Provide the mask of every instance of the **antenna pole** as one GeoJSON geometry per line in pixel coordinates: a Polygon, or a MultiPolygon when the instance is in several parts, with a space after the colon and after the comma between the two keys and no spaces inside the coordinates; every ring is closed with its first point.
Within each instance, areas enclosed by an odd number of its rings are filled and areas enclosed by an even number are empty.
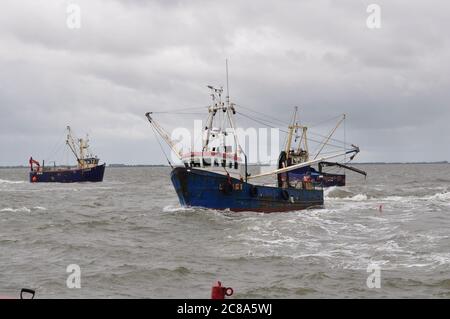
{"type": "Polygon", "coordinates": [[[226,58],[226,74],[227,90],[227,94],[226,98],[227,106],[229,106],[230,97],[229,92],[229,87],[228,66],[228,61],[226,58]]]}

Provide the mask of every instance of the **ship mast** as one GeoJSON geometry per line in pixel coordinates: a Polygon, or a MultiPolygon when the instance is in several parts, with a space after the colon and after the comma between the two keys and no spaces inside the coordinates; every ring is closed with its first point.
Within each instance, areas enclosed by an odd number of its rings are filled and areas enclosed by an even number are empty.
{"type": "Polygon", "coordinates": [[[296,128],[296,117],[298,109],[298,108],[296,105],[294,112],[292,123],[289,127],[289,131],[285,149],[286,155],[288,159],[291,147],[292,139],[294,131],[296,128]]]}
{"type": "MultiPolygon", "coordinates": [[[[235,104],[230,101],[228,74],[228,62],[226,59],[226,70],[227,82],[225,101],[223,101],[222,96],[224,91],[223,87],[216,87],[209,85],[207,86],[211,91],[212,104],[208,107],[208,116],[205,126],[202,131],[202,153],[214,152],[217,157],[219,152],[222,152],[224,163],[227,161],[226,158],[230,158],[230,153],[234,153],[234,167],[237,169],[238,154],[243,154],[246,161],[246,156],[238,140],[236,132],[236,128],[233,117],[236,113],[235,104]],[[234,143],[234,151],[227,138],[231,134],[233,135],[234,143]],[[217,149],[213,146],[217,142],[217,149]],[[212,151],[208,148],[213,147],[212,151]]],[[[153,129],[155,134],[160,135],[182,162],[184,157],[181,151],[177,149],[176,144],[169,136],[165,130],[153,119],[151,111],[145,114],[153,129]]],[[[197,156],[192,149],[191,154],[191,161],[197,156]]],[[[200,162],[203,166],[205,162],[203,158],[200,162]]],[[[222,167],[226,170],[225,164],[222,167]]],[[[204,154],[201,155],[202,159],[204,154]]]]}
{"type": "Polygon", "coordinates": [[[79,153],[81,167],[85,165],[86,154],[86,151],[89,147],[88,143],[89,143],[88,135],[86,135],[86,139],[79,138],[81,139],[77,140],[79,141],[79,153]]]}
{"type": "MultiPolygon", "coordinates": [[[[79,156],[76,151],[77,148],[76,145],[75,141],[72,135],[71,127],[69,126],[67,126],[67,130],[68,132],[66,140],[66,143],[69,147],[72,152],[76,158],[78,163],[81,164],[81,160],[79,156]]],[[[80,148],[81,150],[81,145],[80,148]]]]}
{"type": "MultiPolygon", "coordinates": [[[[213,103],[208,109],[209,114],[205,128],[206,135],[203,140],[203,151],[206,150],[210,142],[210,138],[212,131],[215,119],[218,111],[222,110],[228,121],[230,127],[233,131],[234,140],[236,149],[240,148],[235,130],[235,125],[232,116],[236,113],[235,108],[235,104],[230,102],[228,94],[226,97],[226,103],[222,102],[223,87],[217,88],[210,85],[208,87],[211,91],[211,95],[213,103]]],[[[219,128],[220,132],[226,136],[226,128],[223,124],[223,120],[219,128]]]]}
{"type": "Polygon", "coordinates": [[[203,141],[203,150],[204,152],[207,148],[209,144],[210,140],[210,136],[214,120],[218,110],[222,110],[225,112],[228,106],[226,108],[222,100],[223,87],[217,88],[216,88],[210,85],[206,86],[211,90],[211,95],[213,103],[212,104],[208,109],[209,114],[206,126],[205,128],[206,132],[206,136],[203,141]]]}
{"type": "Polygon", "coordinates": [[[228,60],[226,59],[226,91],[225,104],[222,100],[223,88],[224,87],[216,88],[210,85],[206,86],[211,90],[212,104],[208,109],[209,115],[207,121],[206,128],[205,126],[206,135],[203,140],[203,152],[207,149],[210,142],[210,137],[214,122],[216,116],[218,111],[222,110],[226,118],[224,117],[222,118],[222,122],[219,128],[220,132],[224,135],[224,139],[225,141],[226,132],[225,121],[228,120],[229,126],[233,132],[234,143],[235,149],[235,154],[237,157],[238,152],[243,153],[242,147],[241,147],[237,137],[235,124],[233,117],[236,113],[235,104],[230,101],[229,85],[228,60]]]}
{"type": "Polygon", "coordinates": [[[86,139],[78,138],[80,139],[75,139],[72,133],[71,127],[67,125],[67,132],[68,130],[66,141],[66,143],[76,158],[79,166],[80,167],[82,168],[86,166],[86,158],[88,154],[88,156],[90,155],[85,152],[87,151],[89,147],[88,142],[89,144],[89,139],[88,135],[86,135],[86,139]]]}
{"type": "Polygon", "coordinates": [[[297,120],[298,107],[295,107],[292,124],[288,128],[288,134],[285,147],[286,158],[295,157],[300,157],[301,161],[304,162],[309,161],[309,153],[307,139],[307,127],[299,124],[297,120]],[[291,152],[292,140],[295,133],[295,142],[297,141],[297,130],[301,130],[300,140],[298,144],[297,150],[292,149],[292,155],[291,152]]]}
{"type": "Polygon", "coordinates": [[[303,161],[309,161],[309,152],[307,138],[307,127],[305,126],[300,126],[298,127],[302,129],[302,134],[300,138],[300,141],[298,145],[297,153],[302,155],[303,157],[303,161]],[[304,149],[302,149],[302,141],[303,143],[304,149]]]}

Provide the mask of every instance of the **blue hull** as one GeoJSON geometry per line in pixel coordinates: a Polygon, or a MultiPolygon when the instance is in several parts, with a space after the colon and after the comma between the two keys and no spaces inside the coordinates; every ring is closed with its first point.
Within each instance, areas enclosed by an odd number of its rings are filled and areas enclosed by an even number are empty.
{"type": "Polygon", "coordinates": [[[92,168],[77,169],[57,170],[52,170],[40,172],[36,172],[34,171],[30,172],[30,182],[54,182],[63,183],[86,182],[102,182],[105,168],[105,164],[99,165],[92,168]]]}
{"type": "Polygon", "coordinates": [[[201,207],[220,210],[230,209],[232,211],[280,212],[285,211],[290,211],[323,206],[323,189],[299,189],[289,188],[285,189],[277,187],[254,185],[239,180],[234,178],[227,178],[226,176],[212,172],[196,169],[181,167],[177,167],[172,170],[171,175],[171,179],[176,191],[181,205],[192,207],[201,207]]]}

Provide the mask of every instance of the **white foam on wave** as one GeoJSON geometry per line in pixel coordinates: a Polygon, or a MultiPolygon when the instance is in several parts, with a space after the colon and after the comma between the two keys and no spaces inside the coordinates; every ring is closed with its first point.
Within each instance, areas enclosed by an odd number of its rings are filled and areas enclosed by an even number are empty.
{"type": "Polygon", "coordinates": [[[366,194],[357,194],[357,195],[350,197],[349,197],[343,199],[354,201],[366,201],[368,198],[366,194]]]}
{"type": "Polygon", "coordinates": [[[433,195],[425,197],[425,199],[433,200],[446,201],[450,201],[450,192],[444,192],[442,193],[437,193],[433,195]]]}
{"type": "Polygon", "coordinates": [[[248,237],[243,239],[245,239],[249,241],[249,242],[258,243],[258,245],[269,246],[267,247],[273,246],[280,247],[278,246],[283,246],[288,247],[299,243],[298,240],[289,236],[277,235],[279,236],[272,236],[277,238],[272,239],[270,238],[264,238],[248,237]]]}
{"type": "Polygon", "coordinates": [[[324,188],[324,197],[328,197],[329,194],[333,192],[333,191],[337,189],[337,187],[335,186],[331,186],[333,187],[324,188]]]}
{"type": "Polygon", "coordinates": [[[163,208],[163,212],[178,212],[187,211],[191,211],[195,210],[192,208],[179,206],[169,205],[163,208]]]}
{"type": "Polygon", "coordinates": [[[445,253],[439,254],[440,253],[431,255],[429,259],[436,263],[440,266],[442,265],[446,265],[450,264],[450,255],[449,253],[445,253]]]}
{"type": "Polygon", "coordinates": [[[299,255],[295,255],[291,257],[294,259],[297,259],[313,257],[331,258],[333,258],[333,254],[329,252],[322,251],[323,252],[312,253],[308,253],[299,255]]]}
{"type": "Polygon", "coordinates": [[[413,255],[413,252],[406,250],[402,247],[396,242],[392,240],[388,240],[388,241],[375,249],[377,251],[384,252],[388,254],[394,255],[397,257],[400,255],[413,255]]]}
{"type": "Polygon", "coordinates": [[[25,181],[16,181],[8,180],[0,179],[0,184],[21,184],[27,182],[25,181]]]}
{"type": "Polygon", "coordinates": [[[366,201],[368,200],[368,196],[365,194],[357,194],[353,196],[339,197],[330,197],[325,194],[324,193],[326,200],[331,200],[335,201],[339,200],[346,201],[366,201]]]}
{"type": "Polygon", "coordinates": [[[361,193],[352,196],[340,197],[336,197],[330,196],[334,189],[333,187],[328,190],[323,192],[327,200],[338,201],[351,201],[360,202],[369,200],[383,202],[381,201],[394,202],[408,202],[420,200],[434,200],[448,202],[450,201],[450,192],[446,191],[436,193],[432,195],[418,196],[402,196],[394,195],[382,197],[376,198],[378,197],[369,197],[367,194],[361,193]]]}
{"type": "Polygon", "coordinates": [[[373,220],[379,222],[387,222],[388,220],[387,218],[383,217],[369,215],[365,217],[365,218],[373,220]]]}
{"type": "Polygon", "coordinates": [[[413,200],[433,200],[446,201],[450,201],[450,192],[440,192],[432,195],[420,196],[389,196],[382,198],[379,199],[381,200],[392,201],[396,201],[409,202],[413,200]]]}
{"type": "Polygon", "coordinates": [[[31,211],[30,209],[26,207],[17,208],[13,208],[7,207],[9,208],[4,208],[0,210],[0,212],[23,212],[30,213],[31,211]]]}
{"type": "Polygon", "coordinates": [[[31,209],[24,206],[24,207],[15,208],[9,207],[4,208],[0,209],[0,212],[16,212],[31,213],[33,209],[34,210],[44,211],[48,209],[47,208],[40,206],[35,206],[31,208],[31,209]]]}
{"type": "Polygon", "coordinates": [[[401,196],[388,196],[384,198],[380,198],[381,200],[390,201],[409,201],[410,199],[410,197],[408,196],[403,197],[401,196]]]}
{"type": "Polygon", "coordinates": [[[398,264],[395,266],[399,267],[412,268],[424,267],[428,267],[432,265],[432,263],[417,263],[415,264],[398,264]]]}
{"type": "Polygon", "coordinates": [[[368,229],[368,226],[358,223],[356,223],[351,226],[354,226],[356,229],[364,231],[368,229]]]}

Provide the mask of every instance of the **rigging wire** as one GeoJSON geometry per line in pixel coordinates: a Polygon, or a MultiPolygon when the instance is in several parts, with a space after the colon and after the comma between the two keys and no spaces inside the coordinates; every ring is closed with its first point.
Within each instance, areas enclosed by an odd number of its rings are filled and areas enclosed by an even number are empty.
{"type": "MultiPolygon", "coordinates": [[[[49,161],[50,160],[60,152],[62,146],[61,144],[61,140],[58,139],[56,143],[54,145],[52,149],[51,147],[51,151],[47,153],[47,155],[44,159],[45,161],[49,161]]],[[[65,136],[65,129],[63,132],[65,136]]],[[[64,139],[63,140],[64,142],[64,139]]],[[[65,142],[64,143],[65,145],[65,142]]]]}
{"type": "Polygon", "coordinates": [[[341,114],[339,115],[338,115],[329,119],[319,122],[316,123],[311,125],[308,125],[308,127],[313,127],[321,125],[325,123],[332,122],[330,121],[335,121],[335,120],[340,118],[341,116],[342,118],[342,114],[341,114]]]}
{"type": "Polygon", "coordinates": [[[258,119],[250,116],[244,113],[237,111],[236,112],[236,113],[242,115],[242,116],[247,118],[253,121],[263,125],[268,126],[272,128],[278,128],[280,131],[284,133],[288,133],[288,131],[283,129],[281,129],[271,124],[275,124],[274,123],[266,122],[263,120],[258,119]]]}
{"type": "MultiPolygon", "coordinates": [[[[271,119],[276,122],[283,124],[283,126],[288,126],[292,123],[283,121],[277,118],[262,112],[253,110],[254,109],[237,104],[236,105],[240,107],[248,110],[271,119]]],[[[337,119],[341,118],[342,114],[340,114],[329,119],[310,125],[304,125],[309,128],[321,125],[322,124],[329,122],[334,121],[337,119]]],[[[318,133],[309,132],[309,134],[317,135],[318,136],[323,137],[327,137],[326,136],[318,134],[318,133]]],[[[265,119],[259,119],[269,123],[276,124],[273,122],[271,122],[265,119]]],[[[336,139],[329,139],[338,142],[343,143],[343,141],[336,139]]]]}
{"type": "MultiPolygon", "coordinates": [[[[156,112],[152,112],[153,114],[157,114],[168,113],[168,114],[172,113],[179,113],[184,111],[197,110],[208,108],[210,106],[202,106],[200,107],[196,107],[182,108],[173,110],[165,111],[156,112]]],[[[202,114],[204,114],[203,112],[202,114]]]]}
{"type": "MultiPolygon", "coordinates": [[[[269,126],[276,129],[276,126],[281,124],[286,127],[290,124],[265,113],[258,111],[256,111],[248,107],[239,104],[235,104],[239,107],[248,110],[252,112],[271,119],[271,120],[266,119],[259,117],[252,116],[251,119],[261,124],[269,126]]],[[[187,108],[179,109],[174,111],[170,111],[152,112],[155,114],[168,114],[191,115],[202,115],[205,113],[193,112],[181,112],[179,111],[206,108],[208,107],[193,107],[191,108],[187,108]]],[[[339,115],[324,121],[322,121],[312,125],[308,125],[309,128],[335,120],[341,117],[341,115],[339,115]]],[[[345,148],[346,142],[335,138],[329,138],[332,142],[343,144],[345,148]]],[[[327,136],[309,131],[309,134],[324,138],[327,138],[327,136]]],[[[284,133],[288,134],[288,132],[284,130],[280,130],[284,133]]],[[[219,122],[222,118],[219,114],[219,122]]],[[[239,113],[245,116],[242,112],[236,112],[239,113]]],[[[249,117],[248,115],[245,117],[249,117]]]]}
{"type": "MultiPolygon", "coordinates": [[[[255,111],[247,107],[241,106],[243,105],[237,105],[240,107],[251,111],[258,114],[263,115],[276,121],[277,123],[271,121],[253,116],[252,119],[257,119],[265,123],[263,124],[265,125],[269,125],[267,124],[275,125],[279,125],[278,123],[280,123],[284,126],[288,127],[291,124],[282,121],[264,113],[255,111]]],[[[327,120],[323,121],[319,123],[318,124],[329,122],[339,118],[343,115],[339,115],[327,120]]],[[[324,138],[328,138],[328,136],[327,136],[309,131],[308,134],[318,136],[324,138]]],[[[345,142],[337,139],[335,138],[330,138],[328,139],[337,143],[345,144],[345,142]]],[[[306,126],[310,128],[310,127],[317,126],[317,124],[314,125],[304,125],[306,126]]],[[[287,131],[283,131],[284,133],[288,133],[287,131]]],[[[237,112],[241,114],[243,113],[239,112],[237,112]]]]}
{"type": "Polygon", "coordinates": [[[60,140],[53,149],[51,153],[44,159],[47,162],[56,161],[57,159],[57,154],[58,156],[61,150],[64,146],[65,143],[62,143],[60,140]]]}
{"type": "Polygon", "coordinates": [[[274,121],[280,123],[284,126],[288,127],[290,124],[291,123],[283,121],[277,118],[262,112],[258,111],[256,111],[248,107],[243,106],[238,104],[236,104],[238,107],[243,108],[250,111],[265,117],[269,118],[274,121]]]}
{"type": "MultiPolygon", "coordinates": [[[[266,118],[251,116],[244,113],[236,111],[236,113],[255,122],[272,128],[276,128],[280,131],[285,134],[290,133],[286,130],[280,129],[277,125],[282,125],[287,127],[290,124],[272,116],[259,111],[256,111],[248,107],[239,104],[235,104],[239,107],[250,111],[266,118]]],[[[155,114],[167,114],[190,115],[201,115],[205,113],[191,112],[181,112],[183,111],[203,109],[209,107],[207,106],[205,107],[196,107],[186,108],[170,111],[152,112],[155,114]]],[[[338,145],[327,143],[327,147],[328,146],[339,149],[346,149],[346,141],[345,130],[344,133],[344,141],[339,140],[334,138],[329,138],[329,140],[344,145],[338,145]]],[[[319,126],[319,125],[338,119],[343,115],[339,115],[324,121],[319,122],[308,126],[309,127],[319,126]]],[[[158,138],[158,137],[152,125],[152,129],[167,161],[171,167],[173,167],[158,138]]],[[[328,138],[327,136],[313,132],[309,132],[310,135],[312,135],[324,138],[328,138]]],[[[308,138],[309,141],[316,143],[320,145],[323,144],[323,141],[319,141],[314,139],[308,138]]],[[[220,111],[219,114],[219,123],[225,120],[220,111]]],[[[344,124],[344,131],[345,129],[345,122],[344,124]]]]}
{"type": "Polygon", "coordinates": [[[158,135],[154,127],[152,126],[154,125],[150,125],[157,141],[161,149],[161,150],[165,157],[167,161],[171,168],[173,168],[173,166],[168,157],[166,154],[166,153],[158,137],[158,135]]]}
{"type": "Polygon", "coordinates": [[[345,141],[340,140],[332,138],[328,138],[329,137],[321,134],[310,132],[308,132],[309,135],[313,135],[324,138],[327,138],[332,141],[334,141],[334,142],[343,144],[345,147],[345,141]]]}
{"type": "Polygon", "coordinates": [[[63,155],[63,165],[68,166],[66,167],[70,167],[69,158],[69,149],[67,148],[66,147],[65,152],[64,150],[62,157],[63,155]]]}
{"type": "MultiPolygon", "coordinates": [[[[288,134],[288,131],[274,126],[266,122],[261,121],[251,117],[241,112],[236,112],[236,113],[260,124],[271,127],[272,128],[276,128],[280,130],[282,132],[286,134],[288,134]]],[[[329,143],[327,143],[327,146],[336,147],[334,148],[342,149],[342,146],[336,145],[329,143]]],[[[308,138],[308,141],[311,141],[322,145],[323,141],[319,141],[314,139],[308,138]]]]}
{"type": "Polygon", "coordinates": [[[168,112],[152,112],[152,114],[172,114],[179,115],[177,114],[184,115],[204,115],[204,112],[200,113],[201,112],[172,112],[166,111],[168,112]]]}
{"type": "MultiPolygon", "coordinates": [[[[346,141],[346,116],[344,113],[344,148],[345,152],[347,150],[346,141]]],[[[344,157],[344,162],[348,161],[347,160],[347,154],[345,154],[344,157]]]]}

